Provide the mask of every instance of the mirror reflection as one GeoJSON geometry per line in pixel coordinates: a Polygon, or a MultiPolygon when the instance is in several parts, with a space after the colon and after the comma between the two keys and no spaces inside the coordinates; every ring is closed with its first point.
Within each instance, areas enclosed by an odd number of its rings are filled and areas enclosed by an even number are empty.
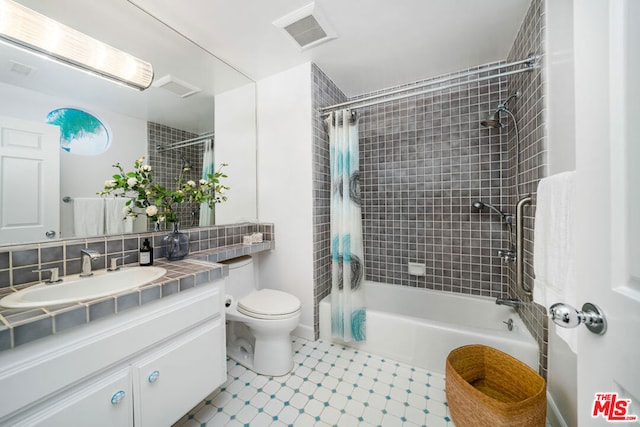
{"type": "MultiPolygon", "coordinates": [[[[227,163],[228,202],[215,206],[215,224],[222,224],[256,219],[255,150],[255,87],[250,79],[127,1],[121,0],[98,2],[18,0],[24,5],[66,25],[151,63],[154,68],[154,81],[149,89],[140,92],[5,44],[0,44],[0,191],[2,195],[0,218],[0,244],[31,242],[95,235],[145,231],[154,225],[142,216],[130,224],[122,222],[121,207],[111,203],[97,208],[98,193],[116,171],[112,165],[119,163],[127,170],[141,157],[152,167],[154,180],[169,188],[186,165],[186,178],[198,181],[202,175],[204,154],[208,145],[214,146],[214,164],[227,163]],[[79,111],[93,118],[102,128],[89,124],[84,128],[73,114],[67,129],[57,124],[47,124],[47,115],[65,109],[79,111]],[[94,153],[89,148],[89,135],[98,135],[103,151],[94,153]],[[70,144],[69,134],[79,137],[70,144]]],[[[179,208],[181,228],[201,225],[199,206],[185,205],[179,208]]]]}

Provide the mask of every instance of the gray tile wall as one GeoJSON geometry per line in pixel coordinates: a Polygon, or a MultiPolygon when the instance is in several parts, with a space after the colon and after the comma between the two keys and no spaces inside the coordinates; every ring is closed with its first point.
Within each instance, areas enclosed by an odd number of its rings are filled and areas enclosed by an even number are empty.
{"type": "MultiPolygon", "coordinates": [[[[183,159],[191,163],[191,169],[185,173],[185,178],[197,181],[201,178],[204,147],[204,143],[197,144],[181,148],[163,151],[157,149],[158,146],[175,143],[197,137],[196,134],[148,121],[147,127],[148,133],[148,147],[149,157],[148,162],[152,169],[154,181],[168,188],[175,188],[175,180],[179,175],[183,165],[183,159]]],[[[182,203],[178,210],[180,224],[183,229],[199,225],[199,205],[191,203],[182,203]]],[[[149,231],[153,230],[153,224],[149,224],[149,231]]]]}
{"type": "MultiPolygon", "coordinates": [[[[499,207],[508,206],[508,145],[504,134],[491,131],[480,124],[495,108],[506,92],[506,80],[502,78],[487,82],[475,83],[369,107],[357,109],[360,119],[360,137],[366,279],[378,282],[495,297],[505,296],[507,289],[507,270],[496,255],[497,249],[508,248],[508,228],[497,215],[478,211],[472,207],[473,200],[481,200],[499,207]],[[408,273],[408,262],[416,262],[426,266],[426,276],[413,276],[408,273]]],[[[475,71],[479,67],[457,73],[475,71]]]]}
{"type": "Polygon", "coordinates": [[[313,63],[311,71],[312,75],[312,92],[313,142],[313,181],[314,203],[313,211],[314,271],[314,324],[315,338],[319,339],[319,322],[318,305],[321,300],[330,293],[331,287],[330,221],[330,180],[328,132],[320,113],[320,108],[329,105],[343,102],[348,99],[327,76],[313,63]]]}
{"type": "MultiPolygon", "coordinates": [[[[47,273],[34,273],[33,270],[37,269],[58,267],[61,276],[76,274],[80,272],[80,249],[94,249],[105,256],[93,263],[94,270],[104,269],[109,266],[112,258],[126,256],[125,264],[134,264],[138,262],[139,250],[145,238],[149,238],[154,248],[155,260],[163,257],[162,239],[167,232],[130,234],[78,239],[61,240],[53,242],[39,243],[21,245],[0,246],[0,289],[39,281],[48,278],[47,273]]],[[[256,232],[262,232],[264,240],[275,241],[273,224],[241,223],[237,224],[195,228],[184,232],[190,235],[190,251],[195,252],[228,246],[241,245],[243,236],[256,232]]]]}
{"type": "MultiPolygon", "coordinates": [[[[509,61],[525,58],[533,53],[540,57],[538,63],[539,67],[530,73],[523,73],[509,78],[508,87],[510,92],[519,91],[522,95],[509,106],[518,121],[520,136],[520,149],[519,192],[521,197],[531,193],[533,200],[532,205],[524,210],[524,283],[530,290],[533,286],[533,233],[537,185],[540,179],[547,175],[547,145],[545,127],[544,86],[542,67],[545,59],[544,51],[544,0],[533,0],[521,27],[508,57],[509,61]]],[[[515,268],[511,267],[509,274],[510,279],[509,296],[527,302],[518,312],[529,330],[536,339],[541,349],[539,370],[546,379],[548,346],[548,321],[545,308],[532,302],[530,297],[515,286],[515,268]]],[[[515,188],[516,160],[516,134],[514,126],[509,126],[509,140],[513,142],[509,148],[509,154],[511,185],[511,204],[515,206],[517,199],[515,188]]]]}

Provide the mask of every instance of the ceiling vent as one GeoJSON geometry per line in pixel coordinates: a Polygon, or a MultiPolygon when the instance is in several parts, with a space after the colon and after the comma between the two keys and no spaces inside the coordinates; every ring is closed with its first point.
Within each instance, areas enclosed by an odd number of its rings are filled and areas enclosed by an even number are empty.
{"type": "Polygon", "coordinates": [[[12,60],[8,60],[9,64],[8,68],[10,72],[18,74],[26,77],[30,75],[30,74],[36,69],[30,66],[25,64],[23,64],[12,60]]]}
{"type": "Polygon", "coordinates": [[[159,88],[166,90],[175,94],[183,98],[186,98],[199,92],[201,92],[201,89],[197,87],[170,75],[167,75],[154,81],[153,86],[159,88]]]}
{"type": "Polygon", "coordinates": [[[285,31],[296,43],[300,50],[306,50],[331,40],[337,37],[335,33],[324,16],[315,3],[311,3],[273,22],[273,25],[285,31]]]}

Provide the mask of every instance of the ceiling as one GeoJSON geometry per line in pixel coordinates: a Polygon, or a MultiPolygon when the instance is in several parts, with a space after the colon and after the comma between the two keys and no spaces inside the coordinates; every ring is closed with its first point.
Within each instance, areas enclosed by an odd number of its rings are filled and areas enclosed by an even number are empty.
{"type": "Polygon", "coordinates": [[[303,52],[285,32],[272,25],[274,21],[310,3],[306,0],[128,0],[147,11],[255,80],[261,79],[305,62],[314,61],[349,97],[388,87],[415,81],[507,58],[531,0],[317,0],[315,4],[337,34],[338,38],[303,52]]]}
{"type": "Polygon", "coordinates": [[[105,0],[98,1],[74,0],[17,0],[23,4],[72,27],[153,63],[156,80],[168,74],[202,88],[202,92],[185,99],[153,86],[143,92],[137,92],[78,72],[38,57],[0,46],[0,82],[71,100],[70,104],[92,106],[198,133],[211,131],[213,127],[213,98],[217,94],[310,61],[315,63],[350,97],[507,58],[531,0],[316,0],[313,13],[321,13],[337,35],[335,39],[304,51],[282,30],[273,25],[274,21],[309,4],[308,0],[105,0]],[[36,70],[27,77],[10,72],[10,60],[27,65],[36,70]]]}

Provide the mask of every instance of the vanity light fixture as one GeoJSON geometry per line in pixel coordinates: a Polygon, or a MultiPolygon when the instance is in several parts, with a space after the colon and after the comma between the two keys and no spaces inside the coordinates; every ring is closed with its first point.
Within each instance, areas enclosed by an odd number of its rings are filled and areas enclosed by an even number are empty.
{"type": "Polygon", "coordinates": [[[31,52],[43,55],[62,63],[139,90],[147,89],[151,85],[153,78],[153,68],[151,64],[113,47],[30,9],[12,0],[0,0],[0,40],[31,52]]]}

